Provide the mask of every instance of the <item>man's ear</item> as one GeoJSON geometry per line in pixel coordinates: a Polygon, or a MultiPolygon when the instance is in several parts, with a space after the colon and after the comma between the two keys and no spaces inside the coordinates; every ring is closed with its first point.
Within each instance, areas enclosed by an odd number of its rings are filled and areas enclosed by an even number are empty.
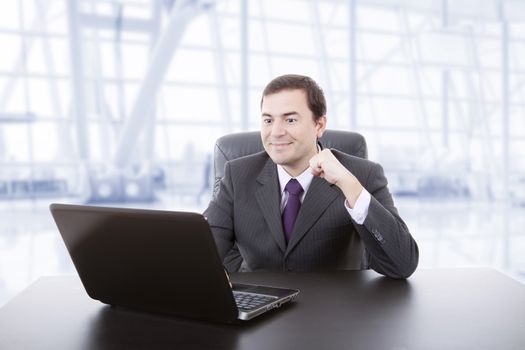
{"type": "Polygon", "coordinates": [[[326,116],[321,116],[323,117],[318,118],[316,122],[317,133],[317,137],[318,139],[321,138],[326,128],[326,125],[327,121],[326,116]]]}

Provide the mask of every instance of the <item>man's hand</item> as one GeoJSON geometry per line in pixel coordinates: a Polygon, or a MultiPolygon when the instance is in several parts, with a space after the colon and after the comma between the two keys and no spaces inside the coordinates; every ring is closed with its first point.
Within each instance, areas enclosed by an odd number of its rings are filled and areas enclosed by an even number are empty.
{"type": "Polygon", "coordinates": [[[353,176],[337,159],[329,149],[325,149],[320,152],[310,159],[309,164],[313,175],[323,178],[332,184],[338,185],[338,184],[344,177],[353,176]]]}
{"type": "Polygon", "coordinates": [[[349,205],[353,208],[357,199],[362,191],[363,187],[352,173],[342,165],[329,149],[325,149],[320,152],[310,159],[309,164],[313,175],[323,178],[330,183],[334,184],[340,188],[345,196],[349,205]]]}

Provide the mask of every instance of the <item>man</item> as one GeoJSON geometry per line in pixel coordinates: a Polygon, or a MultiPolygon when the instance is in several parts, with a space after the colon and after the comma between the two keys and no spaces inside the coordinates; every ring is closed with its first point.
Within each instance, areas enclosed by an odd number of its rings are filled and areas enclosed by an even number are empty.
{"type": "Polygon", "coordinates": [[[396,278],[408,278],[418,265],[418,247],[394,205],[382,167],[375,163],[334,150],[322,149],[318,141],[326,127],[326,103],[322,90],[311,78],[297,75],[284,75],[274,79],[264,89],[261,104],[261,137],[265,151],[228,162],[218,191],[204,213],[208,220],[221,257],[228,271],[307,271],[333,269],[372,269],[384,275],[396,278]]]}

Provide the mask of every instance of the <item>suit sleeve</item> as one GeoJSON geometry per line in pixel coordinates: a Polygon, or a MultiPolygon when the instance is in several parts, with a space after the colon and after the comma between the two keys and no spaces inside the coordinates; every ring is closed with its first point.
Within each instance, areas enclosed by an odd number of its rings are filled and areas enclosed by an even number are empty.
{"type": "Polygon", "coordinates": [[[369,255],[369,267],[380,273],[393,278],[407,278],[414,272],[418,264],[419,255],[417,244],[411,235],[408,228],[399,215],[387,186],[387,181],[382,166],[373,162],[366,180],[363,185],[372,196],[367,216],[362,225],[353,222],[356,229],[361,237],[369,255]]]}
{"type": "Polygon", "coordinates": [[[209,205],[203,214],[206,217],[211,229],[218,251],[220,257],[226,269],[230,272],[238,271],[242,262],[242,257],[234,244],[235,238],[233,222],[233,205],[234,191],[233,182],[231,174],[230,164],[226,162],[224,175],[220,182],[218,191],[211,200],[209,205]]]}

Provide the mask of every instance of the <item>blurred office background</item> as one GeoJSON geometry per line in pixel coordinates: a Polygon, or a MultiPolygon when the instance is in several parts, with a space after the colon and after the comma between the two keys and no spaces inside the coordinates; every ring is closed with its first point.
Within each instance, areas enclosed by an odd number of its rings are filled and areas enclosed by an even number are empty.
{"type": "Polygon", "coordinates": [[[6,0],[0,6],[0,305],[42,275],[75,273],[48,211],[49,202],[61,202],[199,211],[205,209],[211,193],[212,155],[215,139],[226,133],[258,129],[260,92],[268,81],[279,74],[292,73],[310,75],[320,83],[327,95],[329,128],[358,131],[368,139],[369,158],[384,165],[397,205],[421,248],[420,267],[491,266],[525,282],[525,63],[525,0],[74,0],[6,0]]]}

